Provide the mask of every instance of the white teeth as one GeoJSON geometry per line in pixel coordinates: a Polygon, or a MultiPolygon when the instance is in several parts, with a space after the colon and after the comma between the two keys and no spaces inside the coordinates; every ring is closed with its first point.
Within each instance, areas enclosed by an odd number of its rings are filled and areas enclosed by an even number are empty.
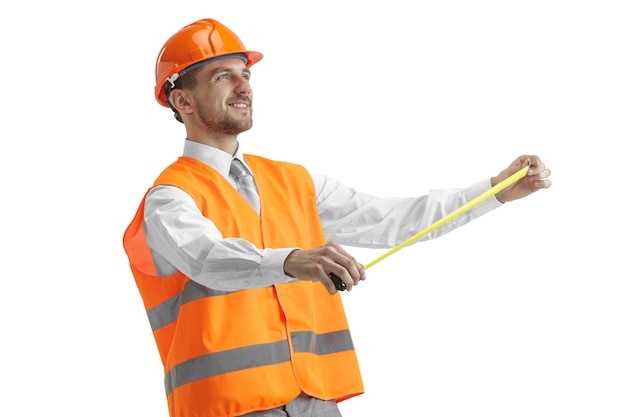
{"type": "Polygon", "coordinates": [[[248,107],[247,104],[241,103],[236,103],[232,104],[233,107],[242,108],[246,108],[248,107]]]}

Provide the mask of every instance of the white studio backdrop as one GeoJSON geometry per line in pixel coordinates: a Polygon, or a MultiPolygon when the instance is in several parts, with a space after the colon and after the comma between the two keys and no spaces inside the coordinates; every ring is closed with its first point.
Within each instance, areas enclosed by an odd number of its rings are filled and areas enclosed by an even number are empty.
{"type": "MultiPolygon", "coordinates": [[[[385,415],[513,417],[626,416],[626,288],[623,262],[624,202],[621,145],[626,137],[626,43],[625,14],[620,1],[561,1],[329,2],[245,1],[214,4],[197,1],[133,3],[114,0],[95,4],[66,1],[17,4],[0,18],[3,65],[2,138],[4,291],[0,309],[4,336],[0,346],[5,382],[0,398],[7,415],[18,417],[60,413],[66,416],[167,416],[160,361],[122,246],[122,235],[143,195],[158,173],[181,153],[185,130],[153,98],[155,57],[165,40],[179,28],[200,18],[213,17],[235,31],[249,48],[262,52],[266,58],[253,67],[252,83],[255,94],[254,128],[240,137],[248,152],[296,162],[373,195],[395,196],[422,194],[432,188],[463,187],[498,173],[520,154],[538,154],[553,171],[553,188],[503,207],[442,238],[405,248],[368,270],[368,280],[343,297],[362,369],[367,393],[340,404],[344,417],[385,415]]],[[[384,251],[348,248],[366,265],[384,251]]]]}

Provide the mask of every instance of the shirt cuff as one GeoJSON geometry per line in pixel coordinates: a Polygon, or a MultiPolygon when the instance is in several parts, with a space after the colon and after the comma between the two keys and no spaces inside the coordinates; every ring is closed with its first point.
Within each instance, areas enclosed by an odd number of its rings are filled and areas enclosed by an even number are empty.
{"type": "MultiPolygon", "coordinates": [[[[468,202],[474,199],[483,193],[491,189],[491,179],[486,179],[471,186],[466,189],[466,197],[468,202]]],[[[476,208],[480,207],[481,212],[485,213],[499,207],[505,203],[500,202],[495,196],[491,196],[476,208]]]]}
{"type": "Polygon", "coordinates": [[[278,284],[292,282],[297,280],[297,278],[290,277],[284,273],[284,262],[288,255],[295,250],[300,248],[281,248],[279,249],[264,249],[262,252],[260,267],[261,274],[264,281],[272,282],[278,284]]]}

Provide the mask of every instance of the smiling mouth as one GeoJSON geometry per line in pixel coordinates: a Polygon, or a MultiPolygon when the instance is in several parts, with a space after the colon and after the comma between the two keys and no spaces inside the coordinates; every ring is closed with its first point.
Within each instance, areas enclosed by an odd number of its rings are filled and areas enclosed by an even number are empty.
{"type": "Polygon", "coordinates": [[[230,106],[237,108],[245,109],[249,107],[248,104],[244,103],[232,103],[234,104],[230,104],[230,106]]]}

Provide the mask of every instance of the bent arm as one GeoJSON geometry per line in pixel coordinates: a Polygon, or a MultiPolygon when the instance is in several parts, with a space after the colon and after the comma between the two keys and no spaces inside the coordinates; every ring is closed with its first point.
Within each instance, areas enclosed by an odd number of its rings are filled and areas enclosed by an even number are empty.
{"type": "Polygon", "coordinates": [[[145,233],[159,276],[168,276],[179,271],[198,283],[214,289],[226,291],[265,287],[294,280],[283,272],[284,259],[296,248],[266,249],[259,249],[246,240],[239,238],[224,238],[213,222],[202,215],[191,196],[179,188],[171,186],[158,186],[151,190],[145,199],[144,224],[145,233]]]}

